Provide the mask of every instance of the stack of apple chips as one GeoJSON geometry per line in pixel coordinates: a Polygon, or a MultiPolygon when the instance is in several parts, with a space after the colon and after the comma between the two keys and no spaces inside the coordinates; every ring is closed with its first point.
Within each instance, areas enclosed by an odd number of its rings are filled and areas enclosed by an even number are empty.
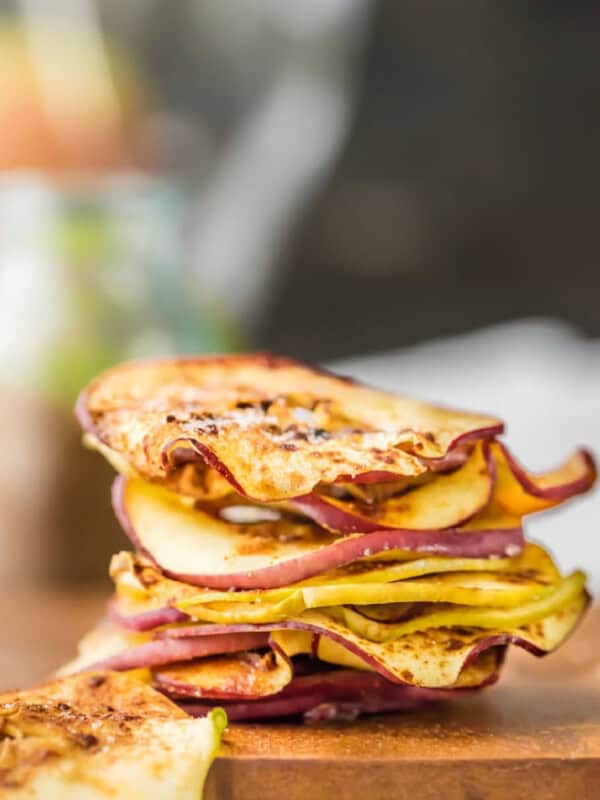
{"type": "Polygon", "coordinates": [[[527,472],[498,438],[504,428],[497,419],[428,405],[377,390],[279,357],[243,356],[149,361],[122,365],[98,377],[83,393],[76,409],[88,443],[105,455],[119,473],[112,490],[115,512],[134,549],[114,556],[110,571],[116,587],[108,617],[81,642],[79,657],[63,671],[99,668],[134,670],[192,714],[201,715],[216,705],[224,706],[230,719],[254,719],[303,714],[307,722],[402,709],[470,693],[496,682],[508,645],[515,644],[538,656],[553,650],[572,632],[588,602],[581,571],[563,578],[547,551],[523,539],[522,517],[556,505],[590,488],[596,476],[593,461],[585,451],[577,451],[559,468],[537,476],[527,472]]]}

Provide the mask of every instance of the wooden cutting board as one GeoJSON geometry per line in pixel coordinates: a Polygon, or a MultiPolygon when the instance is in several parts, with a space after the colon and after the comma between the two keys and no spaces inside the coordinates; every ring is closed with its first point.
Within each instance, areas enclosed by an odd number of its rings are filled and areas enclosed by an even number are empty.
{"type": "MultiPolygon", "coordinates": [[[[362,719],[354,723],[315,728],[289,724],[260,724],[232,725],[226,734],[221,754],[210,771],[205,796],[209,800],[426,800],[600,800],[600,605],[595,606],[567,644],[556,655],[540,660],[514,649],[499,685],[475,696],[424,711],[362,719]]],[[[31,685],[72,654],[76,640],[103,610],[105,592],[80,591],[44,592],[15,588],[5,593],[0,618],[0,688],[31,685]]]]}
{"type": "Polygon", "coordinates": [[[597,687],[541,687],[533,685],[501,688],[478,700],[469,700],[455,707],[411,715],[399,715],[363,720],[351,725],[312,729],[288,725],[234,725],[226,736],[222,755],[212,767],[205,795],[212,800],[360,800],[383,797],[401,800],[530,800],[533,796],[546,800],[595,800],[600,797],[600,693],[597,687]]]}

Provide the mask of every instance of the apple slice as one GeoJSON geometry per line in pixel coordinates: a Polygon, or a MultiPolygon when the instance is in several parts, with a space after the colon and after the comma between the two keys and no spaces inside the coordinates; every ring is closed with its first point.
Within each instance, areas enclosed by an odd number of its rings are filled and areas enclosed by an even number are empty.
{"type": "Polygon", "coordinates": [[[144,683],[114,672],[92,672],[48,683],[36,688],[0,694],[1,741],[0,796],[6,800],[107,800],[175,798],[179,800],[198,800],[202,795],[206,774],[219,749],[221,735],[228,722],[223,709],[210,709],[206,720],[192,720],[174,703],[144,683]]]}
{"type": "Polygon", "coordinates": [[[477,527],[477,517],[467,523],[467,528],[438,531],[393,530],[337,537],[313,524],[302,524],[292,535],[286,527],[282,536],[278,521],[256,528],[226,522],[183,504],[177,496],[146,481],[119,476],[113,485],[113,505],[121,526],[139,551],[160,567],[167,576],[189,583],[212,588],[251,588],[284,586],[366,557],[397,550],[440,555],[475,557],[515,555],[523,548],[523,534],[517,519],[504,515],[495,516],[486,510],[482,528],[477,527]]]}
{"type": "Polygon", "coordinates": [[[469,627],[492,629],[508,629],[531,624],[557,611],[576,595],[582,592],[585,586],[585,576],[580,572],[576,572],[559,584],[545,589],[538,598],[510,607],[465,606],[456,604],[432,603],[418,607],[405,619],[398,620],[393,618],[397,608],[394,604],[382,606],[381,611],[392,615],[392,619],[373,619],[369,607],[338,607],[327,612],[334,618],[342,620],[351,630],[373,641],[386,642],[415,631],[436,628],[469,627]]]}
{"type": "Polygon", "coordinates": [[[171,664],[152,670],[154,686],[174,698],[206,698],[235,700],[260,698],[278,693],[289,684],[293,676],[292,661],[275,647],[264,653],[250,652],[240,652],[236,654],[171,664]]]}
{"type": "Polygon", "coordinates": [[[263,502],[282,500],[310,493],[316,485],[352,480],[369,473],[403,476],[419,475],[429,469],[428,459],[444,459],[454,448],[502,433],[503,425],[497,418],[447,409],[375,389],[283,358],[259,354],[215,357],[149,360],[119,365],[96,378],[81,394],[75,411],[84,430],[103,445],[121,455],[136,473],[149,480],[163,483],[182,460],[196,459],[199,471],[209,466],[221,473],[238,493],[263,502]]]}
{"type": "Polygon", "coordinates": [[[479,442],[466,462],[453,472],[438,475],[423,485],[372,505],[354,500],[342,500],[326,494],[316,492],[293,500],[290,504],[327,529],[343,533],[359,532],[366,533],[375,531],[401,529],[412,530],[438,530],[457,527],[483,510],[491,499],[494,483],[494,466],[487,444],[479,442]]]}
{"type": "Polygon", "coordinates": [[[494,494],[495,500],[510,513],[521,516],[555,506],[576,495],[588,491],[592,486],[596,478],[596,469],[593,457],[587,450],[579,450],[574,453],[558,468],[536,475],[529,472],[521,465],[504,445],[495,441],[490,446],[496,466],[497,479],[494,494]]]}
{"type": "Polygon", "coordinates": [[[215,636],[210,635],[195,639],[173,639],[167,642],[153,638],[151,634],[122,630],[108,620],[103,620],[84,636],[79,645],[77,658],[62,667],[58,674],[62,676],[74,674],[84,670],[97,669],[124,671],[149,668],[191,659],[239,652],[251,649],[268,646],[268,633],[256,630],[242,632],[230,631],[221,631],[215,636]]]}

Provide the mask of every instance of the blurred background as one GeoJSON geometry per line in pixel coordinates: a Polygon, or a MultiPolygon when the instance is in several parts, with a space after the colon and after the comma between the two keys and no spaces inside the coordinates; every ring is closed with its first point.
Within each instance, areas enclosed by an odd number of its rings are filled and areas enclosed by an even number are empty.
{"type": "MultiPolygon", "coordinates": [[[[550,467],[581,441],[600,449],[600,314],[600,226],[597,221],[600,124],[600,10],[587,3],[345,0],[177,0],[52,0],[0,0],[0,471],[0,576],[5,582],[101,580],[113,550],[127,546],[108,509],[109,468],[82,448],[70,411],[79,388],[98,371],[122,359],[151,354],[265,348],[318,362],[339,361],[344,370],[424,397],[504,414],[509,424],[509,439],[531,468],[550,467]]],[[[600,589],[600,547],[597,543],[597,497],[553,516],[540,531],[567,566],[584,561],[600,589]]]]}

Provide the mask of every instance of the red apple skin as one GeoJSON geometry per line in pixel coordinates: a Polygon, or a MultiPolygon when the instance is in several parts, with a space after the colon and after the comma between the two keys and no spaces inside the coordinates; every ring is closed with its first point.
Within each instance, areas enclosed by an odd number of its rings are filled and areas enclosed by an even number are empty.
{"type": "Polygon", "coordinates": [[[257,630],[243,632],[226,631],[214,636],[205,636],[195,639],[173,639],[169,641],[157,639],[128,648],[107,658],[85,667],[85,670],[106,669],[118,671],[159,666],[192,659],[241,651],[258,647],[265,647],[268,643],[268,634],[257,630]]]}
{"type": "Polygon", "coordinates": [[[167,606],[133,614],[122,613],[119,608],[118,599],[114,597],[108,606],[108,618],[120,627],[137,632],[145,632],[159,627],[165,625],[190,621],[190,616],[173,607],[167,606]]]}
{"type": "Polygon", "coordinates": [[[541,487],[536,483],[535,476],[531,475],[516,459],[507,447],[502,442],[497,442],[514,476],[525,491],[529,494],[542,499],[559,502],[588,491],[594,484],[597,473],[597,468],[593,454],[585,448],[578,449],[571,458],[578,458],[581,462],[581,469],[580,474],[574,481],[559,483],[545,487],[541,487]]]}

